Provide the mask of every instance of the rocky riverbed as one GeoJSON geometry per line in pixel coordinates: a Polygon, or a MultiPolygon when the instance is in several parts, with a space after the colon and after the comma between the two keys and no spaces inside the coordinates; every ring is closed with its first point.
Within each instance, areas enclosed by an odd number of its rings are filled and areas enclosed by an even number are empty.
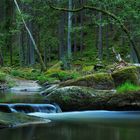
{"type": "Polygon", "coordinates": [[[47,100],[51,102],[51,103],[55,102],[55,103],[59,104],[63,111],[82,110],[140,110],[140,91],[130,91],[122,93],[119,93],[115,91],[116,87],[121,85],[126,82],[131,82],[132,84],[139,85],[139,76],[140,78],[139,68],[135,66],[129,66],[117,70],[112,73],[101,73],[89,75],[79,78],[75,80],[71,80],[64,82],[61,83],[57,85],[54,85],[47,89],[42,92],[41,91],[41,95],[45,96],[47,100]]]}

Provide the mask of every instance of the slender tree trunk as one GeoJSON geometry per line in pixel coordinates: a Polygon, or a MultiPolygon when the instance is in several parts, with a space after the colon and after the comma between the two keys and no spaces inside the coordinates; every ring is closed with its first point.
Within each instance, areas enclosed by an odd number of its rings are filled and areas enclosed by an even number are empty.
{"type": "MultiPolygon", "coordinates": [[[[109,60],[109,25],[107,23],[106,28],[106,52],[107,60],[109,60]]],[[[108,18],[107,19],[108,21],[108,18]]]]}
{"type": "Polygon", "coordinates": [[[47,67],[47,46],[44,46],[44,62],[47,67]]]}
{"type": "Polygon", "coordinates": [[[7,35],[5,41],[5,43],[8,50],[9,48],[10,56],[10,63],[12,66],[13,61],[12,63],[13,59],[13,55],[12,44],[12,36],[10,32],[11,26],[12,26],[13,14],[13,2],[8,0],[5,0],[5,6],[6,4],[5,13],[6,20],[5,27],[5,31],[7,35]]]}
{"type": "Polygon", "coordinates": [[[51,62],[51,47],[49,45],[49,51],[48,49],[49,55],[49,59],[48,57],[49,60],[47,61],[51,62]]]}
{"type": "Polygon", "coordinates": [[[23,66],[24,59],[23,54],[23,48],[22,50],[23,44],[22,45],[23,41],[22,31],[20,31],[18,35],[19,37],[19,56],[20,62],[20,66],[23,66]]]}
{"type": "Polygon", "coordinates": [[[0,50],[0,65],[3,66],[4,66],[4,61],[2,51],[1,47],[0,50]]]}
{"type": "MultiPolygon", "coordinates": [[[[84,14],[82,10],[80,13],[80,25],[81,29],[80,34],[80,51],[84,50],[83,49],[83,14],[84,14]]],[[[80,0],[80,4],[83,5],[84,3],[84,1],[82,0],[80,0]]]]}
{"type": "MultiPolygon", "coordinates": [[[[34,47],[32,43],[31,39],[29,39],[29,58],[30,62],[29,60],[30,64],[30,65],[34,65],[35,63],[35,58],[34,51],[34,47]]],[[[29,28],[32,34],[33,34],[33,25],[31,20],[29,23],[29,28]]]]}
{"type": "Polygon", "coordinates": [[[99,13],[99,21],[100,23],[99,27],[98,40],[98,56],[100,60],[102,60],[103,54],[102,55],[103,51],[102,40],[102,33],[103,35],[102,30],[102,13],[99,13]]]}
{"type": "MultiPolygon", "coordinates": [[[[74,35],[74,53],[78,52],[77,51],[77,34],[75,30],[74,35]]],[[[75,15],[74,18],[74,24],[76,28],[77,25],[77,15],[75,15]]]]}
{"type": "Polygon", "coordinates": [[[59,43],[60,41],[59,46],[59,59],[62,60],[64,56],[64,14],[63,12],[60,16],[59,30],[59,43]]]}
{"type": "MultiPolygon", "coordinates": [[[[72,22],[72,12],[68,12],[68,41],[67,48],[68,46],[67,50],[68,58],[71,58],[72,54],[71,50],[72,42],[71,36],[72,22]]],[[[68,4],[69,9],[72,9],[72,0],[69,0],[69,6],[68,4]]]]}

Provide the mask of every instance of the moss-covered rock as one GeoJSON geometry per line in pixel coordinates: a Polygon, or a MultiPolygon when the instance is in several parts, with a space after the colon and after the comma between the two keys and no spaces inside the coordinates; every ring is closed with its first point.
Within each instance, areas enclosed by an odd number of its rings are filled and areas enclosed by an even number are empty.
{"type": "Polygon", "coordinates": [[[54,102],[60,105],[60,106],[63,111],[67,111],[88,110],[140,110],[140,91],[134,91],[123,93],[118,93],[112,90],[94,90],[96,89],[82,87],[70,86],[71,87],[67,87],[59,88],[55,90],[45,97],[51,102],[54,102]]]}
{"type": "Polygon", "coordinates": [[[126,82],[129,82],[133,84],[138,85],[139,83],[139,75],[138,70],[136,66],[127,66],[129,67],[124,67],[112,73],[112,76],[114,80],[115,84],[116,87],[121,85],[126,82]]]}
{"type": "Polygon", "coordinates": [[[103,108],[105,104],[104,101],[106,96],[111,95],[115,92],[114,91],[106,90],[95,90],[91,88],[86,87],[70,86],[68,87],[64,87],[55,89],[55,90],[45,97],[47,97],[47,98],[50,102],[54,102],[60,105],[60,108],[64,111],[81,110],[89,110],[89,109],[93,110],[103,108]]]}
{"type": "Polygon", "coordinates": [[[60,84],[60,86],[80,86],[89,87],[97,89],[105,89],[103,90],[109,89],[113,89],[114,87],[114,83],[111,75],[107,73],[99,73],[95,74],[89,75],[76,79],[78,80],[70,80],[60,84]]]}
{"type": "Polygon", "coordinates": [[[12,79],[9,75],[1,71],[0,72],[0,90],[4,90],[8,88],[13,86],[14,85],[14,81],[12,79]]]}
{"type": "Polygon", "coordinates": [[[51,121],[48,120],[44,120],[40,118],[29,116],[25,115],[27,114],[17,113],[4,113],[0,112],[0,129],[3,128],[14,127],[18,126],[27,125],[34,123],[44,123],[42,122],[46,123],[51,121]]]}

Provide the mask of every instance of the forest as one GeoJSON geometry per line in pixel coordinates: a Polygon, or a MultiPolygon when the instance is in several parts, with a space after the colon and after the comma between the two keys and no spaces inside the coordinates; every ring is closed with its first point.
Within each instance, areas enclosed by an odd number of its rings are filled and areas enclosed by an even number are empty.
{"type": "Polygon", "coordinates": [[[21,0],[18,4],[22,12],[22,16],[18,11],[13,0],[1,0],[1,17],[0,27],[1,35],[0,45],[1,49],[1,66],[12,66],[31,67],[39,64],[39,59],[36,53],[31,39],[28,33],[25,28],[22,18],[23,17],[31,33],[40,52],[43,61],[47,68],[53,63],[59,61],[63,61],[69,57],[76,63],[75,61],[81,60],[90,57],[91,64],[94,64],[96,59],[109,64],[115,62],[113,54],[112,47],[114,47],[117,52],[121,54],[122,58],[128,62],[138,62],[138,59],[129,40],[127,35],[120,26],[120,23],[115,20],[108,15],[98,11],[94,10],[87,9],[76,12],[72,12],[56,10],[52,9],[50,5],[57,7],[71,9],[76,9],[81,7],[85,5],[93,7],[98,7],[103,10],[107,11],[116,16],[127,29],[134,43],[139,54],[139,33],[140,35],[139,26],[139,8],[140,2],[136,1],[127,0],[123,0],[109,1],[111,0],[95,1],[78,0],[72,1],[63,0],[56,1],[54,0],[50,2],[46,1],[21,0]],[[110,61],[107,60],[111,57],[110,61]]]}
{"type": "Polygon", "coordinates": [[[10,130],[4,131],[0,130],[0,134],[6,140],[11,138],[15,140],[17,136],[16,131],[18,131],[19,140],[33,139],[44,140],[46,136],[49,140],[53,140],[54,135],[59,140],[86,140],[89,134],[89,139],[102,140],[105,138],[109,140],[132,140],[135,134],[135,140],[139,140],[139,127],[135,126],[140,124],[140,119],[139,115],[140,107],[140,9],[140,0],[1,0],[0,3],[0,128],[15,128],[12,135],[10,130]],[[25,139],[21,136],[26,133],[26,129],[21,128],[28,128],[30,131],[25,139]],[[131,125],[134,130],[132,134],[129,133],[131,125]],[[100,127],[105,124],[109,127],[100,127]],[[53,133],[49,128],[54,129],[53,133]],[[96,128],[93,123],[97,124],[96,128]],[[124,127],[128,124],[128,128],[124,127]],[[8,134],[6,139],[6,133],[8,134]]]}

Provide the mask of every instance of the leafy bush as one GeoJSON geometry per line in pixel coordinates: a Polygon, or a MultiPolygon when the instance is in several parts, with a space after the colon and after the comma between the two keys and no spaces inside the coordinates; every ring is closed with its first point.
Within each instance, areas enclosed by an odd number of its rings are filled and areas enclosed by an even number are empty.
{"type": "Polygon", "coordinates": [[[23,72],[22,72],[18,70],[13,70],[15,69],[11,70],[10,74],[17,77],[24,77],[24,76],[23,72]]]}
{"type": "Polygon", "coordinates": [[[42,84],[45,83],[47,81],[51,83],[56,80],[59,80],[56,78],[48,77],[48,76],[41,74],[43,75],[38,76],[37,79],[41,85],[42,84]]]}
{"type": "MultiPolygon", "coordinates": [[[[75,78],[79,77],[79,73],[78,73],[74,71],[66,71],[59,69],[61,68],[57,66],[59,65],[57,64],[46,72],[45,73],[40,71],[36,69],[28,68],[3,68],[2,72],[4,73],[8,73],[6,74],[11,75],[18,78],[23,78],[29,80],[38,80],[40,84],[42,84],[46,82],[47,81],[51,83],[57,80],[63,81],[71,79],[77,79],[75,78]]],[[[9,84],[12,85],[14,84],[9,84]]]]}
{"type": "Polygon", "coordinates": [[[77,72],[69,71],[58,70],[54,70],[52,71],[48,71],[50,72],[46,73],[47,77],[56,78],[61,81],[65,81],[71,79],[75,79],[79,77],[79,74],[77,72]]]}
{"type": "Polygon", "coordinates": [[[6,74],[2,72],[0,72],[0,82],[5,82],[6,80],[6,74]]]}
{"type": "Polygon", "coordinates": [[[140,86],[135,85],[129,82],[126,82],[120,86],[117,87],[117,92],[119,93],[123,93],[131,91],[136,91],[140,90],[140,86]]]}

